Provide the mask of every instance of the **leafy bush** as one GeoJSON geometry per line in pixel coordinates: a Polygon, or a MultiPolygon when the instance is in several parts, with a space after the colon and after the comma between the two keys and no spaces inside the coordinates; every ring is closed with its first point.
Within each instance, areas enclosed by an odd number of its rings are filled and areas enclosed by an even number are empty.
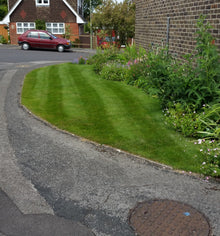
{"type": "Polygon", "coordinates": [[[204,129],[198,131],[198,134],[202,135],[204,138],[215,139],[220,139],[220,103],[216,103],[215,105],[211,106],[206,105],[204,108],[204,112],[201,113],[199,118],[202,123],[203,123],[204,129]]]}
{"type": "Polygon", "coordinates": [[[199,106],[203,104],[209,104],[219,98],[220,92],[220,58],[217,47],[215,44],[215,41],[209,30],[212,28],[209,23],[205,21],[205,17],[201,16],[197,22],[197,27],[198,29],[196,33],[197,36],[196,41],[197,41],[196,46],[197,53],[196,56],[196,62],[195,77],[193,81],[191,81],[191,85],[187,92],[189,97],[193,97],[195,104],[199,106]]]}
{"type": "Polygon", "coordinates": [[[170,126],[175,128],[176,131],[180,132],[185,136],[197,137],[198,135],[198,129],[199,131],[204,129],[204,125],[200,118],[200,114],[195,111],[197,110],[190,108],[192,107],[185,107],[180,104],[181,103],[176,103],[168,109],[163,110],[165,118],[165,120],[170,126]]]}
{"type": "Polygon", "coordinates": [[[1,34],[0,36],[0,43],[5,44],[9,43],[8,42],[1,34]]]}
{"type": "Polygon", "coordinates": [[[201,162],[201,171],[204,175],[208,176],[212,176],[215,177],[220,176],[220,145],[214,140],[210,140],[200,139],[196,142],[195,143],[196,145],[200,145],[200,152],[201,152],[203,156],[201,162]]]}
{"type": "Polygon", "coordinates": [[[80,42],[80,39],[76,38],[73,42],[72,40],[72,47],[77,48],[79,48],[80,44],[79,46],[80,42]]]}
{"type": "Polygon", "coordinates": [[[108,80],[117,81],[121,81],[125,80],[128,75],[127,70],[128,72],[127,68],[123,67],[122,67],[116,63],[110,63],[105,65],[104,65],[100,73],[101,78],[108,80]]]}
{"type": "Polygon", "coordinates": [[[117,60],[118,52],[119,51],[115,48],[113,49],[108,49],[104,50],[98,49],[96,54],[88,59],[87,64],[89,64],[93,65],[94,69],[95,72],[99,74],[106,63],[109,62],[117,60]]]}
{"type": "Polygon", "coordinates": [[[78,61],[78,64],[86,64],[86,58],[84,58],[81,56],[78,61]]]}
{"type": "Polygon", "coordinates": [[[135,61],[141,61],[146,55],[146,50],[141,47],[142,46],[137,47],[136,45],[131,45],[133,46],[126,46],[126,48],[121,52],[123,53],[119,53],[118,56],[119,62],[123,64],[127,64],[130,60],[130,62],[137,60],[135,61]]]}
{"type": "Polygon", "coordinates": [[[46,25],[44,20],[36,19],[38,20],[35,20],[36,29],[41,30],[46,30],[46,25]]]}
{"type": "Polygon", "coordinates": [[[131,62],[133,61],[128,61],[127,65],[128,71],[128,75],[129,75],[126,80],[126,83],[130,85],[135,86],[140,77],[144,77],[145,65],[144,63],[140,62],[138,63],[137,61],[131,62]]]}

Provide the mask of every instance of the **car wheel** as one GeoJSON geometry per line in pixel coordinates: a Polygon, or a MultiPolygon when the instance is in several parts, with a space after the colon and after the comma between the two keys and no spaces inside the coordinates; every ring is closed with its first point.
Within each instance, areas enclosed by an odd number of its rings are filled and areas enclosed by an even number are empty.
{"type": "Polygon", "coordinates": [[[63,52],[64,50],[64,46],[62,45],[58,45],[57,49],[59,53],[60,52],[63,52]]]}
{"type": "Polygon", "coordinates": [[[30,47],[28,43],[23,43],[22,46],[23,51],[24,50],[28,50],[30,47]]]}

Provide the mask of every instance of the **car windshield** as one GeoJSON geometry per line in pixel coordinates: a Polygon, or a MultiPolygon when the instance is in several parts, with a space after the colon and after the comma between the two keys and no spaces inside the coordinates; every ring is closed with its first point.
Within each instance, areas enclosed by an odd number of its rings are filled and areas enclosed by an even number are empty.
{"type": "Polygon", "coordinates": [[[49,32],[48,33],[49,35],[55,39],[58,38],[56,36],[49,32]]]}

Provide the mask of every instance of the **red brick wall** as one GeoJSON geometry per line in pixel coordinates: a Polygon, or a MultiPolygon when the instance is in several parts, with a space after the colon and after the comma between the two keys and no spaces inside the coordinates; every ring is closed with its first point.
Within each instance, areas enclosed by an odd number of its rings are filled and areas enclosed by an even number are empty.
{"type": "Polygon", "coordinates": [[[70,40],[73,41],[77,38],[78,40],[79,36],[79,27],[77,23],[68,23],[65,25],[69,25],[70,27],[70,33],[71,37],[70,35],[70,40]]]}
{"type": "Polygon", "coordinates": [[[154,45],[158,44],[161,45],[162,41],[166,44],[167,21],[167,17],[170,17],[170,37],[169,44],[170,52],[178,55],[185,54],[191,52],[195,44],[195,40],[196,22],[200,14],[207,15],[207,19],[213,27],[211,31],[213,35],[216,39],[216,44],[220,47],[220,0],[136,0],[136,20],[135,39],[137,44],[142,46],[147,50],[153,42],[154,45]]]}
{"type": "Polygon", "coordinates": [[[11,23],[9,24],[10,32],[10,38],[11,44],[17,44],[18,40],[18,36],[16,32],[16,23],[11,23]]]}

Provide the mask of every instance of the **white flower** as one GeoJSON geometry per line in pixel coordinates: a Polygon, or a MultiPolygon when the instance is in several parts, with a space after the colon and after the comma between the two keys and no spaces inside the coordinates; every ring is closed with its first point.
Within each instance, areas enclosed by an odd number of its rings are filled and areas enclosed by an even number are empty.
{"type": "Polygon", "coordinates": [[[202,165],[205,165],[206,163],[207,162],[203,162],[202,165]]]}

